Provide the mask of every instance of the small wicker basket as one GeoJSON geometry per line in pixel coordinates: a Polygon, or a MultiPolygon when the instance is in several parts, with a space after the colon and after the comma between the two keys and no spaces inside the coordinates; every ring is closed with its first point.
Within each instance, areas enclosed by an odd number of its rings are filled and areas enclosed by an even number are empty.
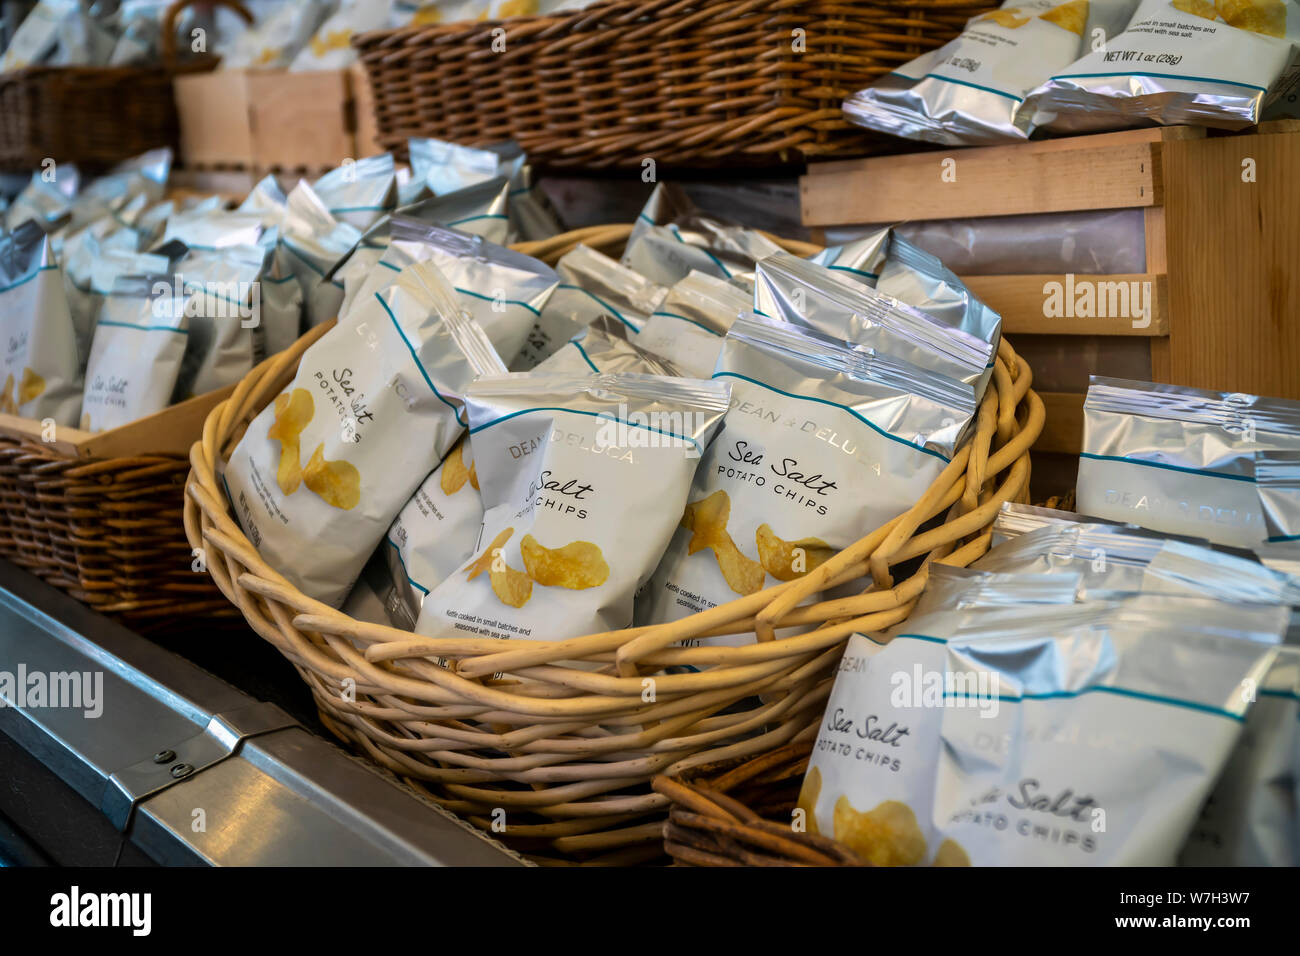
{"type": "MultiPolygon", "coordinates": [[[[890,571],[930,556],[965,565],[988,549],[989,527],[1003,501],[1027,501],[1029,448],[1043,426],[1043,404],[1030,389],[1030,372],[1004,340],[973,437],[914,506],[804,576],[676,622],[554,641],[435,638],[357,621],[304,595],[261,558],[230,512],[217,472],[253,418],[291,382],[307,340],[247,377],[209,417],[192,453],[184,522],[191,545],[207,549],[209,573],[254,629],[290,659],[311,687],[325,724],[337,735],[449,808],[541,862],[627,862],[662,856],[662,823],[669,800],[649,787],[652,777],[722,760],[766,753],[815,732],[844,645],[850,633],[883,629],[905,618],[926,580],[926,565],[899,582],[890,571]],[[814,592],[869,575],[871,587],[859,596],[801,606],[814,592]],[[756,640],[742,647],[678,647],[684,637],[752,633],[756,640]],[[796,625],[805,632],[777,639],[774,630],[796,625]],[[653,700],[643,698],[648,677],[655,678],[653,700]],[[691,665],[693,672],[666,674],[680,665],[691,665]]],[[[553,261],[579,241],[616,253],[631,227],[596,227],[514,248],[553,261]]],[[[786,243],[792,251],[808,253],[805,243],[786,243]]]]}
{"type": "Polygon", "coordinates": [[[615,0],[565,14],[377,31],[354,38],[374,93],[378,138],[385,148],[402,153],[409,137],[433,137],[474,145],[516,139],[536,162],[552,166],[639,167],[647,157],[666,165],[797,164],[811,158],[862,155],[897,143],[845,122],[840,107],[845,97],[893,69],[957,36],[968,18],[997,5],[984,0],[615,0]]]}
{"type": "MultiPolygon", "coordinates": [[[[171,82],[176,74],[213,70],[218,60],[210,55],[178,64],[174,46],[175,22],[181,11],[199,0],[176,0],[165,13],[162,31],[164,42],[163,64],[154,66],[92,67],[35,66],[0,74],[0,169],[23,173],[39,167],[46,158],[95,166],[108,165],[165,145],[177,149],[180,131],[171,82]]],[[[217,0],[251,23],[252,15],[235,0],[217,0]]]]}

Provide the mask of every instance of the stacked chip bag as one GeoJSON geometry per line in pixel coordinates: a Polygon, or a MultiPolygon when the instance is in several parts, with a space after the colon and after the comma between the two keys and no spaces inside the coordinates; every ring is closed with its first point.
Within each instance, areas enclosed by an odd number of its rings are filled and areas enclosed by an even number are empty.
{"type": "Polygon", "coordinates": [[[1079,58],[1085,48],[1105,48],[1107,39],[1125,28],[1137,0],[1008,0],[1000,9],[971,18],[962,34],[937,50],[925,53],[876,84],[849,97],[843,104],[845,118],[857,125],[907,138],[950,145],[985,145],[1022,140],[1030,133],[1028,119],[1019,108],[1024,97],[1047,78],[1079,58]]]}
{"type": "MultiPolygon", "coordinates": [[[[303,289],[295,274],[288,268],[279,255],[273,253],[266,262],[260,278],[261,325],[263,329],[266,355],[275,355],[291,346],[300,334],[303,309],[303,289]]],[[[268,175],[258,182],[239,206],[237,211],[259,215],[263,228],[260,244],[275,250],[279,243],[279,232],[287,210],[287,199],[273,175],[268,175]]]]}
{"type": "MultiPolygon", "coordinates": [[[[463,438],[408,501],[390,528],[383,549],[388,563],[394,592],[401,607],[396,619],[413,627],[425,595],[467,562],[477,544],[484,514],[472,444],[463,438]]],[[[587,328],[533,371],[537,374],[588,374],[628,372],[651,375],[676,376],[678,371],[602,327],[599,322],[587,328]]],[[[385,602],[391,613],[395,602],[390,596],[385,602]]]]}
{"type": "MultiPolygon", "coordinates": [[[[995,351],[1000,339],[1001,317],[974,295],[964,283],[936,257],[894,234],[889,243],[889,251],[875,286],[876,291],[919,309],[948,326],[968,332],[993,345],[995,351]]],[[[841,268],[837,274],[846,275],[841,268]]]]}
{"type": "Polygon", "coordinates": [[[28,183],[18,194],[4,212],[3,222],[6,229],[12,231],[29,219],[37,221],[46,232],[51,232],[69,216],[72,202],[78,190],[80,182],[79,172],[75,165],[66,162],[52,171],[44,170],[33,173],[28,183]]]}
{"type": "Polygon", "coordinates": [[[558,261],[556,268],[560,281],[553,294],[533,323],[523,347],[510,368],[519,372],[533,368],[599,316],[608,315],[619,321],[631,335],[640,330],[668,292],[636,271],[585,245],[579,244],[558,261]]]}
{"type": "MultiPolygon", "coordinates": [[[[812,571],[830,556],[910,508],[954,456],[976,409],[972,388],[895,358],[800,327],[768,323],[757,317],[741,317],[728,333],[713,378],[732,382],[732,403],[723,437],[707,453],[676,534],[637,608],[637,623],[650,624],[679,619],[812,571]]],[[[753,638],[706,638],[713,643],[737,643],[753,638]]]]}
{"type": "Polygon", "coordinates": [[[1014,502],[1004,502],[990,529],[990,545],[992,549],[1005,542],[1045,526],[1082,523],[1114,524],[1063,510],[1027,505],[1014,502]]]}
{"type": "Polygon", "coordinates": [[[126,276],[116,279],[103,305],[102,315],[96,327],[85,375],[85,387],[79,427],[88,431],[104,431],[164,410],[171,403],[178,384],[190,336],[187,297],[174,294],[171,276],[126,276]]]}
{"type": "Polygon", "coordinates": [[[319,27],[289,65],[289,71],[339,70],[356,61],[356,53],[350,42],[353,35],[385,28],[390,15],[392,0],[345,0],[319,27]]]}
{"type": "Polygon", "coordinates": [[[64,290],[75,333],[77,352],[83,368],[88,357],[95,328],[106,297],[119,277],[134,275],[154,275],[166,273],[170,267],[170,259],[163,255],[135,252],[135,239],[124,237],[112,246],[104,244],[114,240],[102,238],[103,230],[97,222],[68,238],[64,244],[64,290]]]}
{"type": "Polygon", "coordinates": [[[627,242],[621,262],[662,286],[673,286],[693,270],[724,279],[742,278],[753,272],[757,260],[781,251],[779,246],[760,232],[702,215],[679,187],[668,183],[659,183],[639,215],[627,242]]]}
{"type": "Polygon", "coordinates": [[[477,320],[504,361],[511,363],[523,348],[530,328],[546,306],[560,281],[557,273],[541,261],[453,229],[394,217],[390,225],[391,240],[376,269],[372,270],[357,296],[363,302],[392,281],[399,270],[414,262],[429,261],[435,263],[455,291],[462,308],[477,320]]]}
{"type": "Polygon", "coordinates": [[[76,425],[80,404],[81,377],[76,335],[63,290],[63,280],[53,253],[51,242],[38,223],[28,220],[11,233],[0,233],[0,343],[3,347],[3,391],[0,395],[0,411],[38,420],[52,419],[59,425],[76,425]]]}
{"type": "Polygon", "coordinates": [[[1300,38],[1300,6],[1293,0],[1144,0],[1124,32],[1065,68],[1056,71],[1027,96],[1019,112],[1031,126],[1063,132],[1081,132],[1155,123],[1166,125],[1188,124],[1239,129],[1269,117],[1274,104],[1290,115],[1299,115],[1300,69],[1296,54],[1300,38]]]}
{"type": "Polygon", "coordinates": [[[352,224],[335,218],[312,188],[304,181],[300,181],[289,194],[276,249],[275,274],[296,276],[302,293],[306,322],[310,328],[338,316],[344,290],[342,283],[333,280],[326,282],[323,277],[360,241],[363,232],[352,224]]]}
{"type": "Polygon", "coordinates": [[[827,247],[808,257],[808,261],[841,273],[846,278],[874,288],[884,267],[891,244],[892,227],[887,227],[853,240],[827,247]]]}
{"type": "Polygon", "coordinates": [[[750,310],[752,298],[734,284],[693,270],[670,289],[636,334],[634,340],[637,345],[665,357],[689,374],[706,378],[711,376],[726,333],[739,315],[750,310]]]}
{"type": "Polygon", "coordinates": [[[224,470],[228,494],[246,534],[265,558],[305,594],[336,607],[343,600],[404,503],[463,433],[465,389],[478,377],[505,371],[482,329],[460,307],[450,287],[433,263],[419,262],[402,269],[394,281],[305,351],[293,383],[251,423],[224,470]]]}
{"type": "Polygon", "coordinates": [[[1300,451],[1264,451],[1254,453],[1256,486],[1268,542],[1276,544],[1295,543],[1300,542],[1300,451]]]}
{"type": "Polygon", "coordinates": [[[1060,572],[1080,574],[1087,592],[1093,594],[1113,591],[1132,592],[1141,590],[1147,567],[1166,545],[1163,538],[1115,525],[1087,523],[1085,518],[1076,523],[1068,521],[1052,522],[1014,537],[991,550],[973,565],[977,569],[990,572],[1050,574],[1060,572]]]}
{"type": "Polygon", "coordinates": [[[483,533],[473,560],[425,597],[416,631],[431,636],[478,636],[554,640],[625,627],[632,619],[634,595],[649,577],[673,533],[696,469],[726,414],[730,391],[727,383],[623,373],[592,375],[518,373],[478,382],[468,395],[471,435],[485,510],[483,533]]]}
{"type": "Polygon", "coordinates": [[[1093,376],[1084,405],[1084,433],[1077,488],[1078,508],[1085,513],[1169,533],[1203,537],[1215,543],[1245,547],[1261,542],[1267,537],[1255,485],[1254,452],[1262,450],[1300,450],[1300,403],[1236,393],[1231,394],[1093,376]]]}
{"type": "Polygon", "coordinates": [[[841,278],[839,273],[783,252],[759,261],[755,276],[753,307],[759,314],[818,330],[827,335],[870,348],[975,387],[976,395],[981,397],[991,375],[1000,322],[985,322],[986,311],[962,313],[963,325],[949,325],[957,311],[932,313],[913,307],[879,291],[841,278]]]}
{"type": "Polygon", "coordinates": [[[1253,696],[1242,689],[1259,685],[1273,665],[1287,613],[1280,607],[1141,595],[1072,606],[983,604],[916,614],[890,632],[884,644],[854,634],[840,666],[800,796],[810,830],[832,836],[878,865],[1171,865],[1176,859],[1208,795],[1240,739],[1253,696]]]}
{"type": "Polygon", "coordinates": [[[306,44],[332,9],[333,4],[325,0],[296,0],[281,4],[237,37],[223,55],[221,61],[221,69],[267,69],[287,67],[306,44]]]}

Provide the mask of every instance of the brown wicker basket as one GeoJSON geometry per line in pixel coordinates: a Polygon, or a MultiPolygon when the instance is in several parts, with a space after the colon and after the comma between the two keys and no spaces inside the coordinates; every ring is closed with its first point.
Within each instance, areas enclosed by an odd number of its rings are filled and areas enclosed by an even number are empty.
{"type": "Polygon", "coordinates": [[[841,112],[842,99],[896,67],[956,36],[969,17],[997,5],[983,0],[642,0],[616,0],[566,14],[378,31],[353,38],[373,87],[379,142],[401,154],[409,137],[434,137],[476,146],[514,138],[535,161],[553,166],[640,167],[647,157],[661,164],[712,165],[800,163],[810,158],[863,155],[890,141],[845,122],[841,112]]]}
{"type": "MultiPolygon", "coordinates": [[[[1004,340],[973,438],[913,507],[804,576],[671,624],[626,629],[559,641],[435,638],[357,621],[301,593],[261,558],[233,517],[216,468],[233,450],[248,423],[292,380],[305,342],[255,371],[207,418],[202,440],[193,446],[184,517],[190,544],[207,549],[209,573],[254,629],[293,662],[312,690],[324,721],[337,735],[452,810],[541,862],[629,862],[662,856],[662,823],[669,800],[649,787],[652,777],[722,760],[765,753],[815,732],[845,641],[852,632],[885,628],[905,618],[927,577],[928,565],[897,583],[890,570],[928,555],[965,565],[987,550],[990,525],[1003,500],[1027,500],[1030,446],[1043,427],[1043,403],[1030,391],[1030,372],[1004,340]],[[870,574],[872,587],[860,596],[797,607],[815,592],[870,574]],[[683,638],[752,632],[758,639],[742,647],[678,647],[683,638]],[[775,627],[806,626],[799,635],[775,639],[775,627]],[[642,699],[650,677],[655,678],[653,701],[642,699]],[[572,661],[600,665],[597,671],[569,666],[572,661]],[[691,665],[691,673],[665,674],[680,665],[691,665]]],[[[631,231],[626,227],[597,227],[514,248],[552,261],[578,241],[615,252],[631,231]]],[[[808,253],[806,243],[783,243],[793,251],[808,253]]]]}
{"type": "MultiPolygon", "coordinates": [[[[209,56],[178,65],[173,44],[175,18],[196,0],[177,0],[168,9],[163,23],[164,65],[115,67],[62,67],[36,66],[0,74],[0,169],[24,173],[40,166],[45,158],[94,166],[111,164],[162,146],[178,147],[179,126],[171,83],[175,74],[213,70],[218,60],[209,56]]],[[[251,22],[251,14],[235,0],[218,0],[251,22]]]]}

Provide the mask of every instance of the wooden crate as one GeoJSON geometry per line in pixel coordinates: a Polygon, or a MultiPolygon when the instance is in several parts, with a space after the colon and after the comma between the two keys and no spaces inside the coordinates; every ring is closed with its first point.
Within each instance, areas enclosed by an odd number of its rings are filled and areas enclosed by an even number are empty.
{"type": "Polygon", "coordinates": [[[354,159],[380,152],[375,137],[372,100],[364,71],[358,65],[345,70],[298,72],[279,70],[230,70],[180,78],[174,87],[181,127],[181,160],[187,166],[199,169],[247,169],[259,175],[271,171],[323,172],[339,165],[345,159],[354,159]]]}
{"type": "MultiPolygon", "coordinates": [[[[1135,328],[1129,318],[1047,318],[1044,308],[1047,282],[1067,283],[1066,275],[1007,275],[964,277],[973,291],[1003,316],[1003,329],[1022,351],[1043,335],[1123,337],[1116,345],[1148,355],[1152,380],[1188,386],[1300,399],[1300,178],[1300,122],[1286,119],[1237,135],[1207,135],[1204,129],[1185,127],[1143,129],[982,148],[951,149],[812,165],[801,181],[803,220],[810,227],[1126,208],[1142,209],[1145,221],[1145,273],[1125,276],[1075,275],[1073,282],[1150,281],[1152,309],[1149,327],[1135,328]]],[[[1082,393],[1044,392],[1048,423],[1034,450],[1076,456],[1082,446],[1082,393]]],[[[1088,367],[1087,373],[1116,374],[1106,367],[1088,367]]]]}

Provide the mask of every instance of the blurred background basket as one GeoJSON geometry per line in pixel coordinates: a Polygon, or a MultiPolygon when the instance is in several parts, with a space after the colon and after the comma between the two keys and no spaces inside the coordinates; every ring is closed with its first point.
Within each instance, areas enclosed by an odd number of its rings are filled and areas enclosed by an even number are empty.
{"type": "MultiPolygon", "coordinates": [[[[167,9],[163,26],[163,64],[147,66],[95,67],[35,66],[0,74],[0,171],[25,172],[40,168],[46,158],[90,166],[109,165],[162,146],[178,147],[179,126],[171,81],[176,74],[213,70],[218,58],[207,54],[182,62],[176,58],[175,23],[181,11],[200,0],[177,0],[167,9]]],[[[235,0],[215,0],[251,22],[252,15],[235,0]]]]}
{"type": "MultiPolygon", "coordinates": [[[[930,558],[965,565],[988,550],[990,525],[1003,501],[1028,499],[1029,447],[1043,427],[1043,405],[1030,389],[1031,374],[1004,340],[973,436],[914,506],[804,576],[673,623],[551,641],[431,637],[358,621],[303,594],[260,556],[233,517],[218,471],[254,417],[292,381],[307,339],[250,374],[207,418],[201,440],[192,449],[184,517],[190,544],[206,550],[208,571],[250,625],[293,663],[312,690],[324,724],[341,738],[443,805],[541,863],[625,863],[663,859],[663,820],[670,800],[650,787],[653,776],[766,753],[815,733],[846,639],[854,632],[884,629],[904,619],[925,584],[930,558]],[[757,639],[742,647],[680,647],[683,638],[750,632],[757,639]],[[815,593],[856,579],[871,588],[856,596],[807,605],[815,593]],[[776,627],[799,627],[804,633],[776,639],[776,627]]],[[[514,248],[553,262],[579,240],[616,256],[631,227],[594,227],[514,248]]],[[[783,242],[791,250],[806,255],[808,244],[783,242]]]]}
{"type": "Polygon", "coordinates": [[[385,148],[401,153],[409,137],[434,137],[476,146],[514,138],[536,163],[552,166],[640,167],[644,159],[689,166],[799,164],[809,159],[860,155],[891,146],[890,141],[845,122],[841,112],[842,99],[893,69],[955,37],[969,17],[997,6],[984,0],[854,0],[617,0],[566,14],[371,32],[354,39],[373,88],[378,138],[385,148]]]}

